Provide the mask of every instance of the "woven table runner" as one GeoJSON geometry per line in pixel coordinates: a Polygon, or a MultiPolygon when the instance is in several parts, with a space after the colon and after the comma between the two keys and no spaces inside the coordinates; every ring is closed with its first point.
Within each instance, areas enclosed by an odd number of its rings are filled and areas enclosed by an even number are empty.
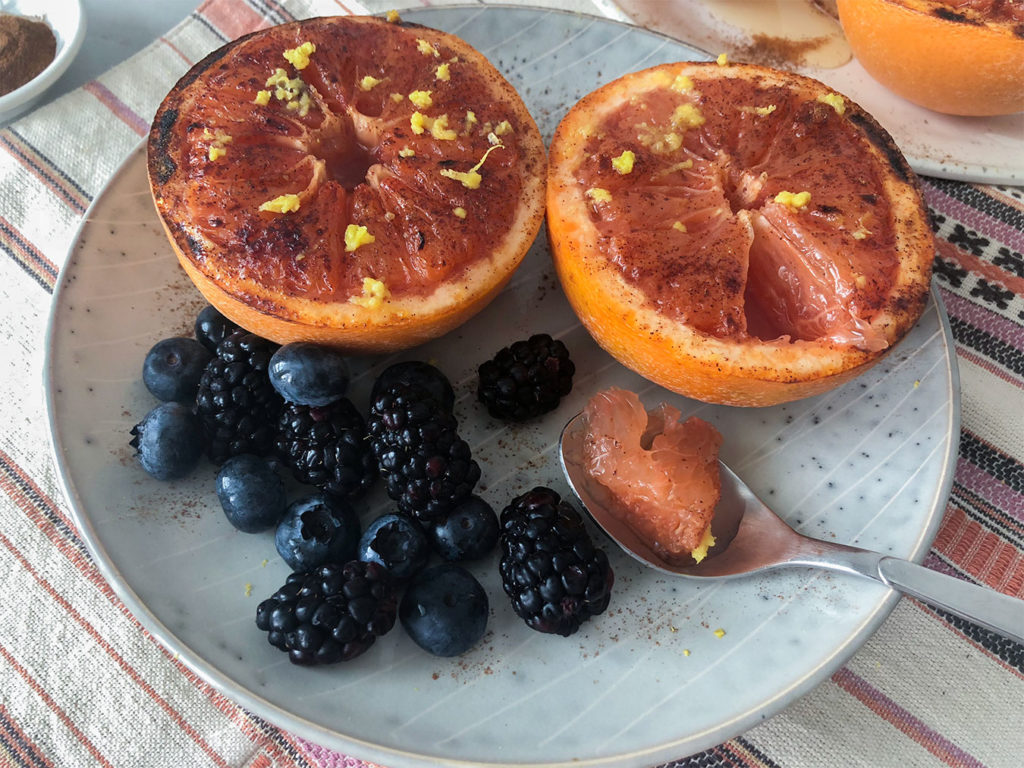
{"type": "MultiPolygon", "coordinates": [[[[46,323],[58,274],[90,202],[146,133],[158,103],[180,74],[212,49],[251,30],[307,16],[386,11],[391,5],[369,0],[209,0],[178,27],[103,76],[0,130],[0,378],[0,575],[0,766],[186,766],[335,768],[369,765],[295,737],[243,709],[199,679],[142,628],[99,574],[72,520],[52,466],[41,385],[46,323]]],[[[903,599],[882,627],[843,668],[782,713],[727,743],[674,762],[673,766],[776,766],[787,768],[830,766],[981,766],[1019,768],[1024,761],[1024,647],[911,599],[903,599]]],[[[962,430],[954,485],[941,528],[925,563],[930,568],[1024,598],[1024,189],[922,179],[939,242],[934,274],[950,317],[962,387],[962,430]]],[[[584,0],[573,8],[596,11],[584,0]]]]}

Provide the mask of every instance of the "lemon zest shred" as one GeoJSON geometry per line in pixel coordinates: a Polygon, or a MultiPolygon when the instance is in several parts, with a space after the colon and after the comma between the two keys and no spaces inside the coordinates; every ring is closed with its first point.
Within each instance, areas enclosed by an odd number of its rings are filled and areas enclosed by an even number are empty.
{"type": "Polygon", "coordinates": [[[412,157],[416,154],[414,150],[406,146],[399,150],[398,153],[399,156],[405,158],[412,157]]]}
{"type": "Polygon", "coordinates": [[[722,628],[716,628],[718,629],[714,630],[714,634],[717,638],[721,638],[725,636],[726,635],[726,631],[722,628]]]}
{"type": "Polygon", "coordinates": [[[308,66],[310,62],[310,55],[316,51],[315,43],[307,41],[294,48],[285,50],[282,56],[298,70],[302,70],[308,66]]]}
{"type": "Polygon", "coordinates": [[[393,92],[390,96],[391,100],[396,103],[403,101],[405,97],[402,93],[393,92]]]}
{"type": "Polygon", "coordinates": [[[679,73],[670,85],[671,90],[681,93],[685,93],[693,90],[694,84],[692,78],[687,75],[679,73]]]}
{"type": "Polygon", "coordinates": [[[499,148],[504,148],[503,144],[499,143],[489,147],[481,158],[469,171],[465,172],[454,171],[449,169],[444,169],[439,172],[444,177],[459,181],[466,187],[470,189],[475,189],[479,188],[482,177],[478,172],[492,151],[499,148]]]}
{"type": "MultiPolygon", "coordinates": [[[[698,564],[706,557],[709,549],[715,545],[716,541],[709,525],[705,530],[701,539],[696,548],[691,551],[691,555],[698,564]]],[[[682,231],[686,231],[684,226],[682,231]]]]}
{"type": "Polygon", "coordinates": [[[596,188],[591,188],[586,191],[586,195],[595,202],[609,202],[613,199],[611,193],[606,189],[594,187],[596,188]]]}
{"type": "Polygon", "coordinates": [[[417,111],[412,114],[410,121],[411,127],[414,133],[421,134],[428,130],[434,138],[441,140],[453,140],[457,138],[457,132],[448,127],[448,118],[446,113],[435,118],[431,118],[417,111]]]}
{"type": "Polygon", "coordinates": [[[680,232],[684,233],[688,232],[686,226],[679,221],[675,221],[672,226],[672,228],[680,232]]]}
{"type": "Polygon", "coordinates": [[[401,20],[400,16],[397,10],[392,9],[387,12],[386,16],[386,20],[390,23],[396,23],[401,20]]]}
{"type": "Polygon", "coordinates": [[[453,209],[453,213],[457,218],[464,219],[467,217],[467,210],[463,207],[460,206],[453,209]]]}
{"type": "Polygon", "coordinates": [[[724,52],[720,53],[716,59],[717,66],[725,66],[729,63],[728,54],[724,52]]]}
{"type": "Polygon", "coordinates": [[[671,119],[672,126],[676,128],[692,128],[699,127],[707,121],[698,108],[691,104],[687,103],[677,106],[673,112],[671,119]]]}
{"type": "Polygon", "coordinates": [[[345,251],[350,253],[356,251],[358,248],[375,242],[376,238],[369,232],[366,226],[354,224],[348,224],[344,233],[345,251]]]}
{"type": "Polygon", "coordinates": [[[422,54],[427,56],[440,57],[440,54],[434,45],[422,38],[417,38],[416,41],[418,51],[422,54]]]}
{"type": "Polygon", "coordinates": [[[494,134],[499,137],[511,132],[512,132],[513,128],[508,120],[502,120],[494,129],[494,134]]]}
{"type": "Polygon", "coordinates": [[[266,106],[270,101],[271,95],[270,91],[266,90],[258,90],[256,95],[254,99],[254,103],[261,106],[266,106]]]}
{"type": "Polygon", "coordinates": [[[811,199],[811,192],[805,191],[794,193],[784,190],[778,193],[774,198],[774,202],[778,203],[787,207],[794,212],[805,211],[811,199]]]}
{"type": "Polygon", "coordinates": [[[683,652],[682,650],[683,655],[687,657],[691,655],[691,653],[690,649],[683,649],[683,652]]]}
{"type": "Polygon", "coordinates": [[[450,64],[446,62],[439,65],[435,71],[435,78],[442,81],[446,82],[450,81],[450,64]]]}
{"type": "Polygon", "coordinates": [[[246,583],[245,585],[245,589],[244,593],[246,597],[250,597],[252,593],[253,587],[254,586],[250,583],[246,583]]]}
{"type": "Polygon", "coordinates": [[[226,148],[218,144],[211,144],[208,151],[208,157],[211,162],[218,160],[221,157],[227,154],[226,148]]]}
{"type": "Polygon", "coordinates": [[[819,95],[816,100],[816,101],[830,106],[841,116],[845,114],[846,108],[844,98],[837,93],[828,93],[830,94],[819,95]]]}
{"type": "Polygon", "coordinates": [[[433,104],[430,91],[417,90],[409,93],[407,98],[419,109],[426,109],[432,106],[433,104]]]}
{"type": "Polygon", "coordinates": [[[635,161],[635,154],[630,150],[624,150],[620,155],[612,159],[611,163],[614,169],[621,175],[626,175],[632,172],[635,161]]]}
{"type": "Polygon", "coordinates": [[[349,302],[353,303],[368,309],[378,309],[390,296],[390,292],[382,281],[369,277],[364,277],[362,283],[362,294],[349,297],[349,302]]]}
{"type": "Polygon", "coordinates": [[[693,159],[687,159],[687,160],[679,162],[658,171],[652,175],[652,178],[657,178],[681,170],[686,170],[693,167],[693,159]]]}
{"type": "Polygon", "coordinates": [[[359,81],[359,86],[362,91],[370,91],[377,85],[382,82],[382,80],[370,75],[366,75],[359,81]]]}
{"type": "Polygon", "coordinates": [[[266,212],[272,212],[285,214],[297,211],[300,207],[300,199],[299,195],[291,193],[286,193],[265,202],[259,206],[259,211],[266,212]]]}

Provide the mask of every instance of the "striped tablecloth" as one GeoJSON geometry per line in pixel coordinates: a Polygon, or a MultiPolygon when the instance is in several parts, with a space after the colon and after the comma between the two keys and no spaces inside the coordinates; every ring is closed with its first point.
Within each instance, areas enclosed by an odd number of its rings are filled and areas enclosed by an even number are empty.
{"type": "MultiPolygon", "coordinates": [[[[0,519],[0,766],[217,766],[240,768],[360,766],[364,763],[298,739],[242,709],[201,681],[145,632],[97,571],[70,517],[51,463],[41,387],[45,324],[57,276],[84,212],[115,169],[144,136],[159,100],[183,70],[210,50],[251,29],[303,16],[387,10],[385,2],[342,0],[210,0],[187,20],[133,59],[0,131],[0,519]]],[[[905,598],[873,638],[830,679],[773,719],[720,746],[673,763],[679,766],[983,766],[1017,768],[1024,763],[1024,647],[905,598]]],[[[1024,589],[1024,189],[923,179],[939,240],[935,276],[950,316],[962,383],[963,425],[955,481],[943,524],[926,562],[929,567],[1023,598],[1024,589]]]]}

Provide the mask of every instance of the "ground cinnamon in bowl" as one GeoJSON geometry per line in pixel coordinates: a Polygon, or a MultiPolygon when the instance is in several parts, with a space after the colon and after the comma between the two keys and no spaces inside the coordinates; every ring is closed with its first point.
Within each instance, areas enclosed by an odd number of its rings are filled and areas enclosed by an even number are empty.
{"type": "Polygon", "coordinates": [[[0,97],[15,90],[39,75],[56,57],[56,38],[50,27],[41,21],[10,14],[0,14],[0,97]]]}

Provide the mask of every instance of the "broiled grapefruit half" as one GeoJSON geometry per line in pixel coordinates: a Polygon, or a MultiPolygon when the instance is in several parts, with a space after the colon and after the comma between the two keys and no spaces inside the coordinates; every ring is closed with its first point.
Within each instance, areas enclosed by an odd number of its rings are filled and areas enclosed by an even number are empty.
{"type": "Polygon", "coordinates": [[[838,12],[844,32],[856,57],[870,75],[895,93],[914,103],[942,113],[971,116],[1003,115],[1024,111],[1024,4],[1018,0],[838,0],[838,12]]]}
{"type": "Polygon", "coordinates": [[[934,250],[933,237],[916,178],[887,133],[857,105],[810,78],[751,65],[676,62],[629,74],[584,97],[562,120],[550,145],[546,216],[555,266],[568,299],[591,335],[624,365],[671,390],[706,401],[735,405],[769,405],[825,392],[870,367],[914,326],[927,301],[934,250]]]}
{"type": "Polygon", "coordinates": [[[380,352],[408,347],[446,333],[486,305],[509,279],[533,241],[543,218],[545,154],[540,132],[516,91],[483,55],[453,35],[396,20],[352,16],[298,21],[256,32],[223,46],[192,68],[170,91],[155,116],[147,147],[152,196],[181,265],[207,299],[237,324],[275,341],[313,340],[353,351],[380,352]]]}

